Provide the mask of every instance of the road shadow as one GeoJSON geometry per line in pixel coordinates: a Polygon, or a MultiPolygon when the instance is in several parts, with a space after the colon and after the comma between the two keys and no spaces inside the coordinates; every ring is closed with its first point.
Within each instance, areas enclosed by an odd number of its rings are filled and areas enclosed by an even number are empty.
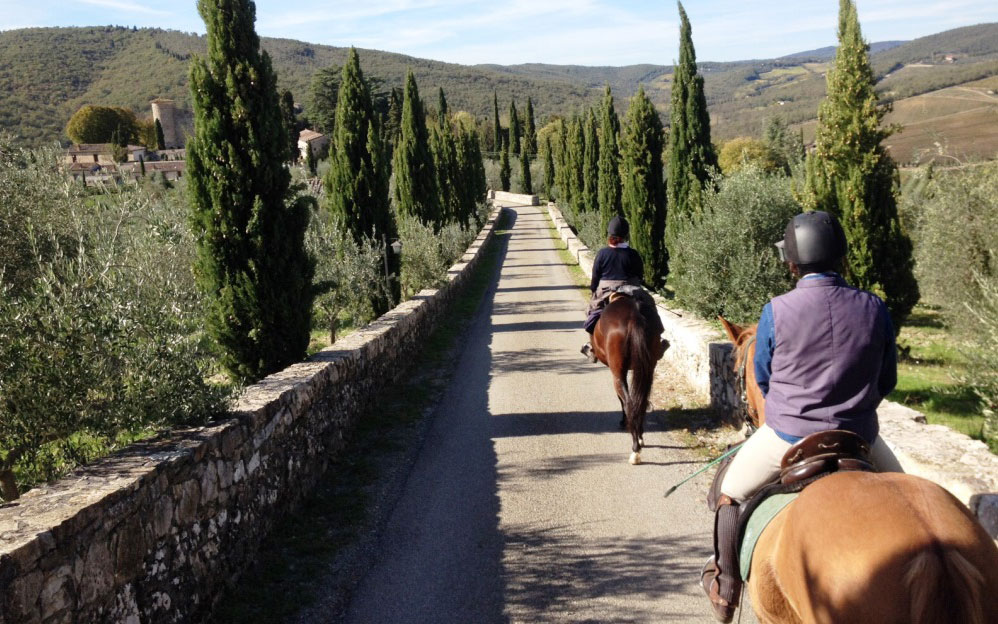
{"type": "Polygon", "coordinates": [[[656,538],[600,539],[581,539],[568,527],[537,529],[526,527],[507,532],[506,541],[508,552],[503,573],[509,609],[515,621],[518,612],[529,614],[544,613],[546,622],[570,622],[593,623],[606,621],[594,617],[591,607],[598,602],[623,601],[628,606],[615,612],[613,621],[622,624],[656,621],[690,622],[690,613],[661,613],[661,605],[671,594],[687,592],[700,571],[700,561],[705,551],[702,536],[676,536],[656,538]]]}

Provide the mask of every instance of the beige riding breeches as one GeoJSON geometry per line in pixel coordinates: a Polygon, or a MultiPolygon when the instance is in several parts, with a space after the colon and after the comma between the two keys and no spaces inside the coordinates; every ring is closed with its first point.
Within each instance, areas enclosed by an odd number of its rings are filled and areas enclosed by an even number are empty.
{"type": "MultiPolygon", "coordinates": [[[[738,502],[744,502],[765,485],[773,481],[780,474],[780,463],[785,453],[793,445],[779,437],[773,429],[764,424],[743,445],[736,454],[724,477],[721,486],[721,492],[738,502]]],[[[875,466],[880,472],[904,472],[893,452],[878,434],[871,448],[872,459],[875,466]]]]}

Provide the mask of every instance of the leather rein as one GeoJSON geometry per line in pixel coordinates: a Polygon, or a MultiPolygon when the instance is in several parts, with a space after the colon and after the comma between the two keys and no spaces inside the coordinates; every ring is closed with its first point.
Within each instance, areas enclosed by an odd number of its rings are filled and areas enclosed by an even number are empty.
{"type": "Polygon", "coordinates": [[[736,372],[738,387],[742,403],[745,407],[749,422],[752,427],[758,427],[758,416],[757,411],[748,400],[747,391],[747,370],[750,348],[756,341],[756,335],[752,334],[751,336],[742,347],[742,353],[738,360],[736,368],[736,372]]]}

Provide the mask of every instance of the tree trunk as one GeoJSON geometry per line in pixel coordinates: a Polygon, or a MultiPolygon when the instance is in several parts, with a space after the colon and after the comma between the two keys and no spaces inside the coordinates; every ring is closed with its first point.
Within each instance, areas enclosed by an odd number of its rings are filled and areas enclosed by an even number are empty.
{"type": "Polygon", "coordinates": [[[12,501],[19,498],[19,493],[15,479],[12,471],[4,469],[5,470],[0,470],[0,497],[2,497],[4,501],[12,501]]]}

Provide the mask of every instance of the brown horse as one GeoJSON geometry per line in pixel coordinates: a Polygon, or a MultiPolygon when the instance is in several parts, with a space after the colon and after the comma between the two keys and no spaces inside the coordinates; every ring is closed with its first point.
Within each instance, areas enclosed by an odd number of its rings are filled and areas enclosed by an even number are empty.
{"type": "MultiPolygon", "coordinates": [[[[898,473],[841,472],[823,478],[809,486],[767,526],[755,547],[748,584],[755,612],[762,623],[982,624],[998,622],[998,548],[965,505],[940,486],[921,478],[898,473]]],[[[745,392],[750,414],[756,414],[756,425],[761,425],[765,418],[763,400],[752,369],[755,327],[741,328],[721,319],[736,348],[736,368],[745,360],[745,392]]]]}
{"type": "Polygon", "coordinates": [[[630,296],[613,297],[604,310],[594,329],[591,339],[593,350],[598,360],[608,366],[613,376],[615,391],[622,407],[621,429],[626,426],[632,437],[632,452],[629,460],[634,466],[641,463],[640,450],[643,445],[644,419],[648,406],[655,366],[664,353],[666,345],[642,313],[638,301],[630,296]],[[629,382],[627,375],[628,371],[633,372],[629,382]]]}

